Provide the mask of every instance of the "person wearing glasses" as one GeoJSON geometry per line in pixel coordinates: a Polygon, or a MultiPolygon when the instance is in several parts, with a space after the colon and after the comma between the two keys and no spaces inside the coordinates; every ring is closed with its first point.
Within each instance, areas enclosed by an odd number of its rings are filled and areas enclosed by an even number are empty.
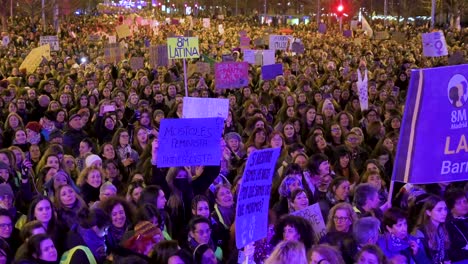
{"type": "Polygon", "coordinates": [[[1,208],[0,209],[0,238],[5,240],[8,244],[10,248],[11,252],[16,252],[20,245],[20,241],[19,232],[14,226],[13,220],[8,210],[1,208]]]}
{"type": "Polygon", "coordinates": [[[191,219],[189,223],[188,248],[193,254],[197,247],[203,244],[207,244],[210,248],[215,254],[217,260],[220,261],[223,259],[223,253],[220,247],[217,247],[214,243],[211,238],[211,232],[212,232],[210,220],[204,217],[200,216],[196,216],[191,219]]]}

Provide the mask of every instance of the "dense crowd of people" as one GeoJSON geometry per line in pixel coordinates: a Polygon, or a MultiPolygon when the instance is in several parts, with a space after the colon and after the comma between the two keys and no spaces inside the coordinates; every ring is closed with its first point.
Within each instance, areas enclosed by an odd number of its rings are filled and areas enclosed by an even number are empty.
{"type": "MultiPolygon", "coordinates": [[[[253,41],[278,32],[281,28],[255,24],[252,19],[235,17],[222,20],[212,19],[212,29],[204,29],[201,22],[194,19],[193,28],[181,23],[139,26],[133,26],[133,36],[118,41],[126,50],[124,59],[116,63],[105,63],[103,51],[108,38],[125,18],[113,14],[89,17],[75,17],[63,22],[58,33],[61,51],[51,53],[51,60],[45,60],[31,73],[19,67],[30,50],[37,47],[41,35],[55,35],[54,29],[17,17],[7,33],[11,42],[0,50],[0,105],[1,109],[0,190],[0,263],[185,263],[296,263],[300,264],[389,263],[445,264],[468,260],[468,185],[464,182],[417,185],[396,183],[392,201],[388,201],[394,160],[406,94],[412,69],[448,65],[447,57],[427,58],[422,56],[420,39],[416,35],[428,29],[411,26],[392,26],[387,30],[405,32],[406,39],[402,42],[368,39],[360,29],[355,30],[352,38],[344,37],[330,25],[327,34],[317,34],[317,25],[300,25],[288,28],[293,36],[301,39],[305,47],[305,54],[276,51],[276,61],[283,64],[284,74],[269,82],[260,79],[260,66],[250,65],[248,85],[240,89],[216,89],[214,75],[195,72],[188,76],[189,97],[229,98],[229,113],[224,126],[220,166],[158,167],[158,130],[162,118],[182,118],[184,87],[181,61],[174,61],[168,67],[150,65],[147,46],[163,44],[170,35],[182,35],[188,30],[199,37],[201,54],[219,63],[225,53],[242,62],[242,52],[239,48],[239,31],[244,30],[253,41]],[[250,153],[265,148],[282,148],[273,179],[266,237],[239,250],[235,246],[236,202],[247,158],[250,153]],[[327,233],[319,239],[315,239],[313,227],[306,219],[290,214],[319,203],[327,233]],[[368,86],[369,109],[361,111],[357,85],[366,75],[368,86]],[[128,60],[136,56],[145,56],[145,68],[133,71],[128,60]],[[88,36],[100,33],[101,41],[90,42],[88,36]],[[225,31],[221,35],[216,26],[223,23],[225,31]]],[[[450,54],[459,51],[467,59],[467,30],[445,32],[450,54]]]]}

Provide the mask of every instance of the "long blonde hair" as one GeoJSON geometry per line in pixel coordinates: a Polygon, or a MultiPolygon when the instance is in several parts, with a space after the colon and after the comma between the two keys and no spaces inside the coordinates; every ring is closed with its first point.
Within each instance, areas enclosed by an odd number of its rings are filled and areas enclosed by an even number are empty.
{"type": "Polygon", "coordinates": [[[303,243],[295,241],[281,241],[275,248],[268,259],[265,260],[264,264],[284,264],[289,263],[300,264],[304,264],[308,263],[305,250],[303,243]]]}

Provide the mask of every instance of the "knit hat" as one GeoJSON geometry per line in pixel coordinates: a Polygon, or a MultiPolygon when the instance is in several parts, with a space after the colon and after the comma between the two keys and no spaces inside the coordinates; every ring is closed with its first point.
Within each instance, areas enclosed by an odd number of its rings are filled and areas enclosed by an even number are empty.
{"type": "Polygon", "coordinates": [[[241,136],[236,132],[229,132],[231,133],[227,133],[225,136],[225,140],[228,141],[230,139],[237,139],[240,143],[241,141],[241,136]]]}
{"type": "Polygon", "coordinates": [[[39,122],[33,121],[29,122],[28,122],[26,126],[26,129],[29,129],[37,133],[41,133],[40,132],[42,128],[42,126],[39,122]]]}
{"type": "Polygon", "coordinates": [[[148,238],[149,237],[153,237],[157,235],[161,235],[162,233],[160,229],[150,222],[148,221],[142,221],[135,226],[135,236],[140,237],[144,237],[148,238]]]}
{"type": "Polygon", "coordinates": [[[56,138],[63,138],[63,135],[61,131],[59,130],[53,130],[49,135],[49,141],[56,138]]]}
{"type": "Polygon", "coordinates": [[[95,162],[100,161],[102,162],[102,160],[98,155],[92,154],[88,156],[87,156],[85,160],[85,167],[91,167],[95,162]]]}
{"type": "Polygon", "coordinates": [[[13,190],[12,189],[10,185],[6,183],[2,184],[0,184],[0,197],[2,197],[6,195],[8,195],[13,198],[14,196],[13,190]]]}

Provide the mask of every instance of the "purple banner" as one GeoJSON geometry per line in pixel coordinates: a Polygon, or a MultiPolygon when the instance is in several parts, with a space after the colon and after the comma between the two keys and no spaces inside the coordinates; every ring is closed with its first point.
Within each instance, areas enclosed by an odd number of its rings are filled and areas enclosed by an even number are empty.
{"type": "Polygon", "coordinates": [[[216,88],[224,89],[233,88],[241,88],[249,84],[249,74],[248,76],[249,64],[246,62],[224,62],[220,63],[215,63],[215,78],[216,88]]]}
{"type": "Polygon", "coordinates": [[[464,65],[416,70],[412,71],[403,121],[401,126],[400,137],[393,175],[393,179],[397,181],[421,184],[468,180],[468,145],[467,141],[468,121],[468,65],[464,65]]]}
{"type": "Polygon", "coordinates": [[[262,80],[266,81],[275,79],[278,76],[283,75],[283,65],[281,64],[271,64],[273,65],[268,65],[262,66],[261,73],[262,71],[262,80]]]}

